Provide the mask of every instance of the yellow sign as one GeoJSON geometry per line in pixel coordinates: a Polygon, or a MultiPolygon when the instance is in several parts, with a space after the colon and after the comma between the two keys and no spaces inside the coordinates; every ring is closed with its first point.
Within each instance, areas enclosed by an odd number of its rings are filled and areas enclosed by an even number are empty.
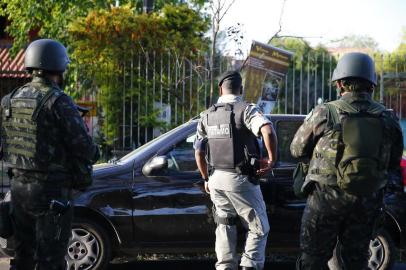
{"type": "Polygon", "coordinates": [[[93,117],[97,115],[97,102],[95,101],[77,101],[76,104],[82,107],[89,109],[89,112],[85,114],[87,115],[85,116],[89,116],[93,117]]]}
{"type": "Polygon", "coordinates": [[[245,66],[244,67],[244,97],[247,101],[255,103],[266,102],[275,102],[278,94],[280,82],[287,72],[293,53],[273,46],[254,41],[253,40],[250,53],[245,66]]]}

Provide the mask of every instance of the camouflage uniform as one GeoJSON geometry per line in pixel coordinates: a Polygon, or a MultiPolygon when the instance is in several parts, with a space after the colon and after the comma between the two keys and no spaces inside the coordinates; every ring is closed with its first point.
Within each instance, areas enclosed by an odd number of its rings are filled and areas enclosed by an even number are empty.
{"type": "MultiPolygon", "coordinates": [[[[293,156],[299,158],[311,158],[308,174],[306,178],[305,185],[315,181],[315,188],[308,198],[306,207],[303,214],[300,239],[302,254],[296,269],[328,269],[327,262],[332,256],[338,238],[342,246],[342,256],[347,269],[367,269],[369,255],[368,250],[369,242],[373,237],[375,221],[383,202],[383,194],[381,190],[367,196],[356,196],[346,193],[337,186],[336,177],[335,161],[337,149],[337,139],[327,124],[328,111],[325,105],[319,105],[306,118],[304,122],[295,135],[290,148],[293,156]]],[[[398,170],[403,148],[403,142],[401,130],[396,116],[392,112],[387,111],[383,113],[384,125],[384,141],[382,147],[382,161],[387,170],[398,170]]],[[[356,107],[364,106],[374,102],[369,94],[364,92],[360,93],[346,92],[341,99],[356,107]]]]}
{"type": "Polygon", "coordinates": [[[67,268],[64,258],[71,233],[72,208],[68,207],[63,212],[57,213],[50,210],[50,204],[53,199],[66,204],[71,198],[71,189],[73,174],[72,159],[78,159],[85,163],[92,164],[98,159],[99,150],[87,133],[87,129],[72,100],[59,89],[57,85],[42,77],[34,77],[32,82],[18,89],[11,98],[11,115],[7,114],[9,96],[2,99],[2,141],[5,160],[12,176],[11,188],[12,210],[14,221],[15,264],[12,269],[56,269],[61,270],[67,268]],[[37,121],[31,120],[30,109],[35,102],[34,96],[43,97],[52,88],[54,92],[39,111],[37,121]]]}

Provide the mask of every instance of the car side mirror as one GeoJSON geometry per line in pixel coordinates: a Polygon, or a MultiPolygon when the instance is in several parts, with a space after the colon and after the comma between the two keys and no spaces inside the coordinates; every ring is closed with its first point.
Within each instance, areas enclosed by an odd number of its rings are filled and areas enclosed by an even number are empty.
{"type": "Polygon", "coordinates": [[[142,169],[142,173],[146,176],[159,176],[164,175],[164,171],[168,168],[168,162],[166,157],[164,156],[155,156],[144,165],[142,169]]]}

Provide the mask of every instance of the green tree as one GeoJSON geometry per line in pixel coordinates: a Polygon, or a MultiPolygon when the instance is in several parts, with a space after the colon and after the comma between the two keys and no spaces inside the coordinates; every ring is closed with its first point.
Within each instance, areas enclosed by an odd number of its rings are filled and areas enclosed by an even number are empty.
{"type": "MultiPolygon", "coordinates": [[[[114,7],[116,0],[44,0],[40,1],[36,0],[0,0],[0,16],[6,16],[11,23],[5,30],[14,38],[12,53],[15,54],[29,43],[29,37],[31,32],[38,32],[38,36],[42,38],[53,38],[59,40],[65,44],[69,44],[69,35],[67,29],[68,25],[77,18],[85,16],[91,11],[101,9],[110,10],[114,7]]],[[[180,5],[185,1],[179,0],[156,0],[155,7],[155,11],[159,11],[163,8],[165,3],[172,5],[180,5]]],[[[193,7],[201,14],[201,10],[204,4],[208,0],[190,0],[189,3],[193,7]]],[[[133,12],[142,13],[142,1],[136,1],[137,7],[133,12]]],[[[129,0],[121,0],[119,4],[124,5],[133,3],[135,1],[129,0]]]]}
{"type": "MultiPolygon", "coordinates": [[[[282,111],[297,113],[305,113],[317,104],[317,99],[321,98],[324,100],[335,99],[335,89],[331,86],[329,77],[330,71],[330,65],[333,69],[336,64],[336,60],[330,56],[326,48],[322,46],[318,46],[314,48],[310,46],[308,42],[300,38],[283,37],[285,38],[275,38],[271,40],[271,45],[290,51],[294,53],[293,59],[287,75],[288,89],[286,97],[283,90],[279,96],[282,111]],[[287,98],[287,108],[285,108],[285,101],[287,98]],[[302,110],[298,104],[302,104],[302,110]]],[[[283,84],[281,89],[285,89],[283,84]]]]}
{"type": "Polygon", "coordinates": [[[369,49],[372,51],[376,51],[378,47],[378,44],[372,37],[364,35],[357,35],[351,34],[353,35],[348,35],[336,41],[338,43],[336,47],[343,48],[364,48],[369,49]]]}
{"type": "MultiPolygon", "coordinates": [[[[126,117],[131,117],[129,106],[134,103],[129,101],[141,98],[151,100],[155,99],[150,92],[145,91],[154,83],[152,77],[158,78],[158,74],[149,76],[149,80],[144,80],[144,76],[139,76],[148,66],[148,73],[153,73],[151,55],[161,55],[169,50],[173,56],[180,64],[185,58],[192,59],[198,57],[198,52],[205,51],[208,46],[208,41],[203,35],[208,29],[208,21],[197,12],[186,5],[164,5],[159,13],[145,14],[137,14],[131,5],[122,5],[108,10],[102,9],[92,11],[85,17],[80,17],[71,23],[68,32],[71,38],[72,57],[81,77],[77,79],[83,91],[97,91],[103,110],[104,119],[103,130],[108,143],[112,144],[119,135],[120,131],[120,122],[125,109],[126,117]],[[140,60],[141,70],[129,67],[140,60]],[[125,78],[134,78],[134,83],[131,88],[125,78]],[[128,89],[124,94],[123,88],[128,89]]],[[[157,111],[152,107],[152,103],[146,104],[142,102],[136,105],[139,110],[151,112],[141,118],[137,125],[146,128],[153,127],[161,124],[157,119],[157,111]]],[[[167,77],[163,77],[158,80],[167,81],[167,77]]],[[[78,89],[76,81],[72,88],[78,89]]],[[[167,95],[177,95],[169,91],[167,95]]],[[[168,89],[176,88],[168,85],[168,89]]],[[[134,118],[136,111],[132,111],[134,118]]],[[[185,106],[183,103],[178,106],[185,106]]]]}

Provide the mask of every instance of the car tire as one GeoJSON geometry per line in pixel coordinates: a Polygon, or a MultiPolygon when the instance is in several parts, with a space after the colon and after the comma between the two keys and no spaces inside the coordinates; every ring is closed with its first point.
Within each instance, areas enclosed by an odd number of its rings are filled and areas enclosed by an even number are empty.
{"type": "MultiPolygon", "coordinates": [[[[394,244],[392,239],[385,229],[381,229],[377,234],[377,236],[370,242],[369,249],[370,256],[368,265],[370,270],[387,270],[392,269],[395,259],[396,248],[394,244]]],[[[337,243],[333,256],[328,263],[330,270],[340,270],[344,269],[343,264],[341,257],[341,252],[339,243],[337,243]]]]}
{"type": "Polygon", "coordinates": [[[69,241],[67,253],[65,257],[67,265],[67,270],[79,269],[84,270],[96,270],[107,269],[107,266],[111,259],[111,241],[105,229],[94,221],[83,219],[75,220],[72,224],[72,236],[69,241]]]}

